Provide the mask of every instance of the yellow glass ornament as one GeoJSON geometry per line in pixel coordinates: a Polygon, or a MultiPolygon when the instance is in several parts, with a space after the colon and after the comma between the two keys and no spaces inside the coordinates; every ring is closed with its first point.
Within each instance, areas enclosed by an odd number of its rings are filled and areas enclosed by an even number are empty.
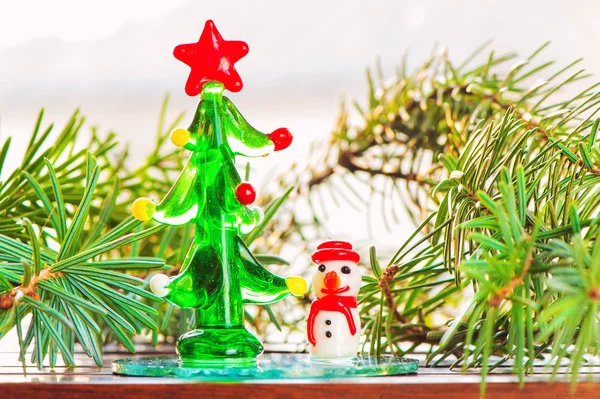
{"type": "Polygon", "coordinates": [[[179,147],[183,147],[184,146],[188,143],[190,138],[190,134],[188,130],[183,128],[179,128],[174,130],[173,130],[170,136],[170,138],[173,144],[179,147]]]}
{"type": "Polygon", "coordinates": [[[156,206],[150,199],[146,198],[139,198],[135,200],[132,206],[132,213],[134,217],[138,220],[143,221],[147,221],[151,220],[154,212],[156,208],[156,206]]]}

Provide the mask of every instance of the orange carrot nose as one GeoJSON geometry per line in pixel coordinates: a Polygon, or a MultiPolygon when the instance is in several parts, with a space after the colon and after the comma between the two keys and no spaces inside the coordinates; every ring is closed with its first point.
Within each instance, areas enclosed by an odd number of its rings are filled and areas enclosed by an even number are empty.
{"type": "Polygon", "coordinates": [[[330,271],[325,275],[324,279],[324,283],[327,289],[330,290],[336,290],[339,288],[340,284],[340,279],[336,272],[334,271],[330,271]]]}

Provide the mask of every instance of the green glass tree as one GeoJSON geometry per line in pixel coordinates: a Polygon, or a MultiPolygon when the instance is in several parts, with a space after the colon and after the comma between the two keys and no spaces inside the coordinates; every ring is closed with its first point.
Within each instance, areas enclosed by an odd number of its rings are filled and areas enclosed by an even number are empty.
{"type": "Polygon", "coordinates": [[[223,95],[224,90],[239,91],[243,85],[232,64],[248,53],[246,43],[223,40],[212,21],[207,21],[199,42],[177,46],[173,55],[193,68],[185,88],[188,94],[202,96],[189,129],[177,129],[171,133],[171,142],[192,152],[190,159],[166,197],[158,205],[146,198],[137,199],[132,206],[132,214],[139,220],[151,220],[170,225],[180,225],[191,223],[195,225],[195,240],[186,257],[179,275],[171,279],[163,274],[155,275],[150,284],[153,292],[176,306],[196,309],[196,329],[183,334],[177,342],[177,351],[182,361],[217,363],[254,361],[264,351],[261,342],[244,327],[243,304],[271,304],[290,294],[301,296],[306,292],[306,282],[300,277],[280,277],[267,270],[256,259],[240,237],[240,232],[247,233],[262,221],[262,212],[258,207],[248,207],[255,199],[255,191],[249,183],[242,182],[235,165],[235,156],[258,157],[286,148],[293,141],[288,129],[280,128],[269,134],[262,133],[250,126],[230,100],[223,95]]]}

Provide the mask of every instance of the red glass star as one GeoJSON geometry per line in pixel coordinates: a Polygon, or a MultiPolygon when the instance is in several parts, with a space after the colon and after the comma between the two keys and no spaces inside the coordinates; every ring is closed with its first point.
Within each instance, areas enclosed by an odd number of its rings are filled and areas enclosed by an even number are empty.
{"type": "Polygon", "coordinates": [[[225,88],[233,92],[238,92],[244,87],[240,77],[233,64],[238,61],[248,53],[248,45],[242,41],[227,41],[223,39],[212,20],[207,20],[203,31],[198,42],[194,43],[178,45],[174,50],[174,57],[191,67],[191,71],[185,86],[185,91],[190,97],[200,94],[203,85],[210,81],[218,81],[224,84],[225,88]]]}

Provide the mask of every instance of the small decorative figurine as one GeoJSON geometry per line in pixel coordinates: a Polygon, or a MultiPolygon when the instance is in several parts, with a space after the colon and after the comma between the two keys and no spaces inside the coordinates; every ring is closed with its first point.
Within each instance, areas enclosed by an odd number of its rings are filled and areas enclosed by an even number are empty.
{"type": "Polygon", "coordinates": [[[361,286],[361,275],[357,264],[360,259],[359,254],[352,250],[352,245],[342,241],[327,241],[317,247],[316,251],[312,255],[312,259],[318,266],[313,278],[313,289],[315,298],[311,306],[307,324],[308,339],[311,345],[310,350],[313,359],[329,360],[342,359],[352,359],[357,355],[360,338],[360,320],[357,308],[357,296],[361,286]]]}
{"type": "Polygon", "coordinates": [[[256,259],[240,237],[240,233],[248,233],[262,221],[263,213],[258,207],[248,207],[255,200],[256,192],[250,183],[242,182],[234,161],[235,156],[258,157],[287,148],[293,139],[288,129],[280,128],[269,134],[262,133],[251,127],[235,106],[223,93],[225,89],[236,92],[242,89],[242,82],[233,64],[249,52],[245,42],[224,40],[210,19],[206,23],[199,42],[177,46],[174,51],[174,56],[192,68],[185,87],[187,94],[201,98],[191,125],[186,129],[175,129],[171,135],[171,142],[191,152],[190,158],[174,185],[159,205],[144,197],[133,202],[132,213],[137,219],[145,221],[152,219],[162,224],[179,225],[190,223],[195,224],[195,240],[188,252],[178,276],[155,275],[150,284],[152,291],[177,307],[196,309],[196,329],[183,334],[177,341],[177,351],[181,361],[205,364],[245,363],[254,361],[264,351],[261,342],[244,327],[243,304],[268,304],[278,301],[290,294],[301,296],[306,292],[306,282],[300,277],[280,277],[270,272],[256,259]]]}

